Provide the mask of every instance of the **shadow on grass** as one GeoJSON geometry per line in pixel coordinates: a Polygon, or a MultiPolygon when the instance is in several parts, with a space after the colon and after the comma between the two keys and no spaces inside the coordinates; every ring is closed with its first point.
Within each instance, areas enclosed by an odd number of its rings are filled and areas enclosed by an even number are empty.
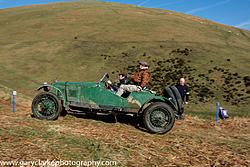
{"type": "Polygon", "coordinates": [[[142,118],[140,116],[132,115],[128,115],[124,113],[115,114],[115,115],[111,113],[100,113],[96,111],[92,110],[94,111],[86,110],[79,110],[79,112],[72,112],[64,113],[66,112],[65,110],[61,116],[71,115],[77,118],[88,119],[90,119],[100,121],[107,123],[119,123],[129,125],[134,127],[139,130],[146,132],[148,131],[144,128],[144,127],[142,118]]]}

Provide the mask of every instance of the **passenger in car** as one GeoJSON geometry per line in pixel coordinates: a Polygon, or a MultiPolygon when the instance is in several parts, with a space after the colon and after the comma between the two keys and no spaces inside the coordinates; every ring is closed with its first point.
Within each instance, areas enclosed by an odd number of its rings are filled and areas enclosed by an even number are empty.
{"type": "Polygon", "coordinates": [[[120,82],[121,83],[116,84],[118,85],[113,84],[110,80],[107,81],[111,88],[116,92],[117,92],[117,91],[120,87],[122,85],[126,85],[130,84],[130,82],[128,78],[125,73],[120,73],[118,76],[118,78],[120,82]]]}

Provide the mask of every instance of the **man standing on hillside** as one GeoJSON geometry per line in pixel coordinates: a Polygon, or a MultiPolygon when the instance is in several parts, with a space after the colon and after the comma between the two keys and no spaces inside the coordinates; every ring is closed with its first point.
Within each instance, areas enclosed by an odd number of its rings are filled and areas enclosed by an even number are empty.
{"type": "Polygon", "coordinates": [[[136,91],[138,92],[146,88],[146,87],[149,83],[151,79],[151,75],[149,71],[148,70],[148,66],[146,62],[140,62],[138,66],[139,70],[139,71],[134,74],[131,78],[135,85],[121,85],[116,94],[117,95],[121,96],[125,91],[131,92],[136,91]]]}
{"type": "MultiPolygon", "coordinates": [[[[183,78],[181,78],[179,84],[176,85],[176,87],[178,90],[180,94],[183,101],[183,103],[188,104],[189,97],[190,93],[189,92],[188,87],[185,83],[185,79],[183,78]],[[186,96],[186,101],[185,99],[186,96]]],[[[181,113],[178,117],[179,121],[180,120],[182,119],[182,115],[181,113]]],[[[183,110],[182,113],[184,112],[183,110]]]]}

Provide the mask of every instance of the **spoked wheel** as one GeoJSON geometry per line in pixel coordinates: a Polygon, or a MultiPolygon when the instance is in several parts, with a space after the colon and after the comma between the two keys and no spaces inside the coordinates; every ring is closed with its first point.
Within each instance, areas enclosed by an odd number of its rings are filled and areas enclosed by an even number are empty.
{"type": "Polygon", "coordinates": [[[152,104],[144,110],[143,119],[144,124],[147,129],[148,130],[153,133],[158,133],[163,134],[167,132],[172,129],[173,125],[174,125],[175,119],[174,115],[173,110],[170,106],[165,103],[161,102],[157,102],[152,104]]]}
{"type": "Polygon", "coordinates": [[[39,119],[42,119],[53,120],[57,119],[59,115],[62,110],[61,102],[59,100],[57,96],[49,92],[43,92],[39,94],[33,99],[32,106],[32,111],[35,117],[39,119]]]}

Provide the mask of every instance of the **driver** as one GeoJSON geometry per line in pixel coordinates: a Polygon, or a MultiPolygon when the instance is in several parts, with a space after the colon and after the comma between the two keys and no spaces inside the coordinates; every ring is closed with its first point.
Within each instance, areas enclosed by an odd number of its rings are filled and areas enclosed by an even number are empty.
{"type": "Polygon", "coordinates": [[[139,92],[139,91],[144,89],[149,83],[151,79],[151,75],[149,71],[148,70],[148,64],[145,62],[140,62],[138,66],[139,70],[132,76],[131,77],[132,81],[136,84],[134,85],[121,85],[116,94],[117,95],[121,96],[125,91],[131,92],[135,91],[139,92]]]}
{"type": "Polygon", "coordinates": [[[113,84],[109,79],[107,82],[114,91],[117,92],[117,91],[120,87],[122,85],[126,85],[130,84],[129,80],[125,73],[120,73],[118,76],[118,78],[120,82],[121,83],[116,84],[118,85],[113,84]]]}

